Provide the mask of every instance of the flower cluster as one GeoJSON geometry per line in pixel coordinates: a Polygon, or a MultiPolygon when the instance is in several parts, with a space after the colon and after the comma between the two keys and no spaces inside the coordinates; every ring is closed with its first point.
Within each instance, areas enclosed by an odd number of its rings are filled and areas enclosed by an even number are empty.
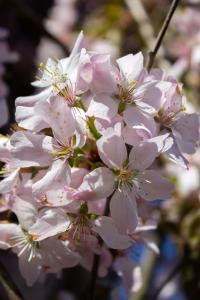
{"type": "Polygon", "coordinates": [[[0,184],[2,199],[1,210],[10,210],[17,218],[14,224],[9,217],[0,224],[0,249],[12,248],[19,258],[20,269],[28,285],[33,285],[42,272],[57,272],[64,268],[72,267],[79,264],[91,271],[94,254],[101,255],[99,275],[104,276],[112,261],[110,249],[124,250],[128,251],[136,241],[142,241],[152,247],[152,243],[144,239],[143,232],[154,228],[151,218],[144,218],[139,207],[145,200],[168,199],[173,191],[173,184],[161,174],[160,166],[163,159],[170,159],[187,169],[187,161],[183,153],[194,153],[199,134],[199,121],[197,113],[189,114],[185,112],[184,97],[181,84],[158,69],[147,72],[143,65],[143,57],[141,53],[127,55],[118,59],[115,65],[108,54],[101,54],[86,50],[83,34],[80,33],[70,56],[59,61],[49,58],[45,64],[40,64],[36,81],[31,84],[42,89],[40,93],[26,97],[16,98],[16,118],[19,129],[10,136],[0,137],[0,159],[4,164],[1,173],[4,177],[0,184]]]}

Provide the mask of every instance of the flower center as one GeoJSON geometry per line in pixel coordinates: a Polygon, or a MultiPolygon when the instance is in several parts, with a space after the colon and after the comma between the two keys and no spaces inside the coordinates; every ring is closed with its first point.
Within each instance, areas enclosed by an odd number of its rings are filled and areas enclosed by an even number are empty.
{"type": "Polygon", "coordinates": [[[71,236],[75,242],[79,244],[82,239],[85,240],[86,240],[87,236],[90,235],[94,234],[92,231],[92,226],[91,221],[95,219],[97,216],[94,214],[88,213],[88,208],[86,203],[81,204],[81,205],[78,213],[67,213],[67,214],[71,220],[71,221],[66,233],[65,232],[66,237],[71,236]]]}
{"type": "Polygon", "coordinates": [[[133,104],[135,99],[134,98],[134,93],[136,92],[135,85],[137,81],[136,80],[132,80],[128,85],[127,87],[123,87],[123,86],[119,84],[117,85],[119,90],[118,99],[119,99],[121,103],[129,104],[133,104]]]}
{"type": "Polygon", "coordinates": [[[6,199],[1,196],[0,197],[0,207],[6,206],[7,204],[7,203],[6,199]]]}
{"type": "Polygon", "coordinates": [[[0,176],[5,177],[9,175],[10,173],[8,169],[7,170],[6,166],[5,166],[1,168],[0,171],[0,176]]]}
{"type": "Polygon", "coordinates": [[[120,191],[124,191],[124,189],[132,190],[132,189],[134,185],[134,180],[136,177],[138,173],[136,170],[129,170],[126,168],[121,168],[123,169],[118,169],[114,170],[114,172],[117,176],[116,177],[116,181],[115,181],[117,189],[120,191]]]}
{"type": "Polygon", "coordinates": [[[75,88],[70,80],[68,78],[67,83],[65,87],[61,89],[58,84],[54,83],[53,85],[58,91],[60,96],[62,96],[66,102],[67,102],[68,106],[72,107],[76,106],[77,98],[75,90],[75,88]]]}
{"type": "Polygon", "coordinates": [[[54,152],[51,152],[59,158],[63,158],[63,157],[68,159],[69,158],[72,156],[73,156],[74,150],[72,147],[68,146],[62,146],[62,145],[57,147],[59,148],[52,151],[54,152]]]}
{"type": "Polygon", "coordinates": [[[48,64],[41,63],[39,67],[39,72],[40,70],[41,74],[38,79],[40,80],[49,81],[53,84],[61,84],[66,82],[67,78],[67,74],[65,74],[61,71],[63,70],[59,70],[58,64],[57,62],[52,60],[51,64],[47,65],[48,64]]]}
{"type": "Polygon", "coordinates": [[[176,117],[179,113],[186,110],[186,109],[183,105],[180,109],[174,112],[170,112],[167,116],[165,113],[162,109],[158,112],[158,115],[154,117],[155,121],[159,123],[163,126],[170,126],[171,123],[176,117]]]}
{"type": "Polygon", "coordinates": [[[29,253],[28,260],[29,263],[36,255],[36,253],[39,248],[39,242],[38,242],[34,240],[39,235],[31,235],[27,233],[27,231],[22,229],[22,234],[14,236],[15,237],[11,238],[15,243],[13,247],[17,247],[19,249],[18,256],[21,256],[25,251],[29,253]]]}

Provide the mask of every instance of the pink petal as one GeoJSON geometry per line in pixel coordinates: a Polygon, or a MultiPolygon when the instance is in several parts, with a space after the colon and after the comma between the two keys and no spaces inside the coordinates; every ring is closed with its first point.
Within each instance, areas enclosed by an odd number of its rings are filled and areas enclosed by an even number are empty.
{"type": "Polygon", "coordinates": [[[172,146],[174,142],[172,137],[171,137],[169,133],[164,133],[162,134],[161,134],[148,140],[147,142],[151,143],[155,143],[157,147],[159,153],[163,153],[169,150],[172,146]]]}
{"type": "Polygon", "coordinates": [[[182,114],[178,119],[173,122],[172,127],[172,131],[177,143],[179,147],[184,153],[193,154],[195,151],[197,146],[197,142],[199,139],[199,117],[198,115],[194,113],[195,114],[182,114]]]}
{"type": "Polygon", "coordinates": [[[17,169],[10,174],[8,176],[1,180],[0,185],[0,193],[5,193],[9,192],[17,185],[19,178],[19,171],[20,169],[19,168],[17,169]]]}
{"type": "Polygon", "coordinates": [[[138,176],[137,181],[138,179],[138,192],[140,196],[146,200],[166,199],[170,197],[174,189],[174,187],[170,180],[165,178],[158,173],[157,171],[151,170],[146,170],[138,176]]]}
{"type": "Polygon", "coordinates": [[[84,38],[83,31],[81,31],[78,36],[75,42],[75,44],[73,48],[69,57],[61,60],[60,62],[61,62],[63,69],[64,73],[68,73],[71,75],[74,71],[78,64],[81,51],[81,49],[86,47],[86,42],[84,38]]]}
{"type": "Polygon", "coordinates": [[[99,217],[95,222],[95,227],[93,228],[101,237],[109,248],[114,249],[126,249],[130,247],[131,247],[132,243],[131,239],[126,235],[121,234],[118,232],[116,227],[113,221],[110,217],[99,217]]]}
{"type": "Polygon", "coordinates": [[[70,197],[69,196],[67,192],[64,187],[54,190],[56,189],[51,189],[46,191],[44,196],[46,197],[46,205],[48,205],[54,207],[65,206],[70,204],[74,202],[74,199],[70,197]]]}
{"type": "Polygon", "coordinates": [[[50,97],[48,102],[46,101],[38,104],[35,109],[36,113],[52,128],[55,138],[60,142],[67,144],[68,142],[69,137],[71,137],[75,131],[76,127],[75,124],[75,120],[70,109],[67,104],[63,97],[57,96],[54,96],[50,97]]]}
{"type": "Polygon", "coordinates": [[[0,249],[8,249],[13,246],[16,242],[15,243],[14,237],[16,236],[21,232],[20,227],[16,224],[9,223],[5,224],[1,224],[0,222],[0,249]]]}
{"type": "Polygon", "coordinates": [[[55,209],[50,209],[45,211],[37,220],[33,226],[29,229],[29,234],[35,236],[34,240],[36,241],[40,241],[49,237],[51,237],[63,232],[66,231],[70,223],[70,222],[64,210],[57,208],[53,208],[55,209]]]}
{"type": "MultiPolygon", "coordinates": [[[[143,91],[143,97],[142,101],[141,101],[144,107],[143,109],[145,112],[145,104],[147,105],[146,110],[147,113],[151,113],[152,114],[159,111],[162,107],[166,100],[166,93],[171,89],[173,85],[171,82],[154,80],[152,82],[152,80],[145,83],[141,86],[141,90],[143,91]],[[149,104],[149,109],[148,107],[149,104]]],[[[138,104],[139,106],[139,102],[138,100],[138,104]]]]}
{"type": "Polygon", "coordinates": [[[171,87],[166,95],[166,100],[163,106],[164,114],[166,116],[167,116],[172,113],[175,113],[180,110],[183,104],[182,97],[182,95],[177,84],[173,84],[173,86],[171,87]]]}
{"type": "Polygon", "coordinates": [[[50,89],[45,89],[45,90],[38,94],[30,96],[22,97],[18,97],[15,102],[16,106],[16,120],[19,125],[20,126],[26,129],[28,129],[34,131],[38,131],[46,127],[47,125],[41,117],[36,115],[35,113],[35,109],[34,108],[36,104],[45,100],[49,97],[50,93],[50,89]]]}
{"type": "Polygon", "coordinates": [[[11,149],[10,142],[10,138],[7,137],[2,135],[0,138],[0,160],[3,162],[7,162],[11,160],[11,155],[10,151],[11,149]]]}
{"type": "Polygon", "coordinates": [[[133,54],[129,54],[118,59],[117,62],[120,69],[120,70],[127,80],[129,82],[132,80],[137,79],[141,72],[143,68],[143,56],[141,52],[138,53],[134,55],[133,54]]]}
{"type": "Polygon", "coordinates": [[[51,139],[50,137],[46,137],[43,135],[39,135],[28,132],[23,131],[14,133],[11,137],[11,138],[10,142],[13,147],[12,149],[12,153],[15,160],[17,166],[21,167],[42,166],[47,166],[51,163],[52,157],[52,156],[49,152],[49,142],[51,139]]]}
{"type": "Polygon", "coordinates": [[[135,103],[139,109],[143,111],[143,112],[148,114],[155,115],[156,111],[154,107],[150,105],[145,102],[144,103],[145,99],[142,100],[136,101],[135,102],[135,103]]]}
{"type": "Polygon", "coordinates": [[[34,107],[35,104],[46,99],[50,96],[51,91],[50,89],[46,89],[44,90],[38,94],[29,96],[22,97],[18,97],[15,101],[16,107],[20,106],[21,107],[34,107]]]}
{"type": "Polygon", "coordinates": [[[113,196],[110,203],[110,209],[111,215],[114,221],[114,222],[120,233],[125,234],[132,234],[135,230],[137,226],[138,223],[137,210],[135,199],[133,193],[130,193],[126,195],[118,191],[116,191],[113,196]]]}
{"type": "Polygon", "coordinates": [[[103,136],[97,141],[97,146],[100,157],[107,166],[111,168],[116,167],[122,167],[127,158],[127,152],[125,144],[121,136],[115,133],[113,129],[111,128],[110,128],[105,131],[103,136]]]}
{"type": "Polygon", "coordinates": [[[135,291],[140,288],[142,283],[141,280],[141,272],[140,267],[136,265],[136,261],[135,263],[128,255],[124,255],[122,256],[118,256],[115,261],[114,264],[114,268],[117,272],[118,274],[121,278],[123,283],[123,287],[124,287],[127,293],[129,293],[135,291]],[[138,267],[140,271],[138,273],[138,267]],[[136,271],[137,269],[137,273],[136,271]]]}
{"type": "Polygon", "coordinates": [[[29,260],[30,254],[30,252],[29,251],[25,251],[19,256],[18,260],[19,264],[19,268],[22,275],[25,280],[28,287],[32,286],[37,280],[40,274],[41,269],[41,265],[39,263],[39,258],[36,256],[29,260]]]}
{"type": "Polygon", "coordinates": [[[69,185],[71,180],[71,172],[70,167],[67,161],[65,160],[57,159],[57,160],[53,162],[51,166],[47,171],[43,178],[42,179],[34,183],[32,187],[34,196],[39,197],[41,197],[47,190],[63,188],[65,185],[69,185]]]}
{"type": "Polygon", "coordinates": [[[158,155],[159,154],[158,149],[156,143],[150,142],[143,142],[133,147],[129,155],[129,169],[139,170],[143,170],[148,168],[153,163],[155,159],[158,155]]]}
{"type": "Polygon", "coordinates": [[[169,159],[176,163],[177,164],[184,168],[187,168],[188,164],[188,162],[186,158],[182,155],[175,141],[173,145],[171,148],[167,150],[166,154],[168,155],[169,159]]]}
{"type": "Polygon", "coordinates": [[[104,93],[94,96],[94,97],[91,101],[88,109],[86,115],[91,116],[95,116],[95,117],[109,121],[116,115],[117,115],[118,105],[117,101],[116,101],[111,97],[106,94],[102,94],[104,93]]]}
{"type": "Polygon", "coordinates": [[[77,88],[82,92],[84,92],[88,90],[92,82],[93,76],[93,72],[90,56],[87,52],[86,49],[82,49],[81,51],[79,65],[79,69],[77,83],[77,88]]]}
{"type": "Polygon", "coordinates": [[[100,93],[104,93],[113,94],[116,89],[116,84],[113,74],[114,76],[114,68],[111,63],[110,56],[111,55],[105,54],[96,54],[91,56],[91,60],[93,73],[93,79],[91,87],[92,92],[96,94],[100,93]]]}
{"type": "Polygon", "coordinates": [[[101,167],[94,170],[88,174],[84,177],[83,182],[79,188],[78,191],[82,193],[83,200],[97,200],[101,199],[106,198],[113,192],[114,188],[114,181],[115,177],[113,173],[108,169],[103,167],[101,167]]]}
{"type": "Polygon", "coordinates": [[[81,258],[79,254],[71,250],[70,251],[69,243],[65,242],[65,243],[55,238],[49,238],[44,241],[41,241],[41,246],[40,253],[42,257],[41,262],[44,265],[49,267],[48,273],[49,272],[54,273],[58,273],[64,268],[71,268],[78,264],[79,263],[81,258]]]}
{"type": "Polygon", "coordinates": [[[75,189],[77,189],[81,184],[85,175],[89,173],[90,172],[86,169],[82,168],[71,168],[71,182],[70,186],[75,189]]]}
{"type": "Polygon", "coordinates": [[[36,115],[35,112],[35,108],[33,107],[23,107],[17,106],[16,111],[16,120],[18,123],[20,127],[33,131],[37,132],[43,129],[48,127],[48,125],[41,117],[36,115]]]}
{"type": "Polygon", "coordinates": [[[136,145],[142,141],[144,139],[139,135],[137,133],[137,129],[126,126],[125,126],[123,130],[123,136],[125,143],[133,146],[136,145]]]}
{"type": "Polygon", "coordinates": [[[16,195],[15,200],[13,207],[13,210],[14,212],[17,216],[19,222],[23,229],[28,230],[36,221],[37,211],[36,206],[33,205],[29,202],[22,199],[17,196],[16,195]]]}
{"type": "Polygon", "coordinates": [[[157,130],[157,126],[152,116],[150,116],[144,113],[136,106],[128,106],[126,110],[124,111],[123,116],[124,114],[124,119],[127,125],[130,127],[140,130],[144,130],[148,132],[151,137],[156,135],[157,130]]]}

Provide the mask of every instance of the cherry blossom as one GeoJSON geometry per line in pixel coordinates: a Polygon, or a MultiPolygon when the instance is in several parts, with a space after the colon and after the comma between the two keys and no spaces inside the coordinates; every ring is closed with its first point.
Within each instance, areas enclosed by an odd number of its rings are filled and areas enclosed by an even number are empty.
{"type": "MultiPolygon", "coordinates": [[[[99,276],[105,276],[113,262],[117,272],[122,275],[128,293],[133,288],[132,281],[137,269],[135,265],[129,265],[128,253],[135,244],[142,243],[158,254],[160,249],[149,239],[148,232],[155,229],[155,220],[146,204],[147,214],[141,211],[147,202],[159,199],[164,200],[170,198],[173,192],[173,183],[166,175],[161,163],[170,159],[184,167],[188,165],[183,153],[194,154],[199,137],[199,116],[195,113],[188,113],[186,109],[184,91],[181,83],[159,69],[153,69],[149,72],[145,69],[141,52],[124,56],[113,62],[108,54],[86,50],[83,33],[81,32],[69,57],[60,60],[49,58],[46,63],[40,64],[36,80],[32,85],[43,89],[36,95],[16,98],[16,118],[19,128],[9,136],[0,136],[0,155],[2,180],[0,186],[2,201],[0,211],[9,210],[9,214],[15,217],[17,223],[12,223],[12,218],[0,223],[0,249],[11,249],[18,255],[20,270],[28,285],[33,285],[43,273],[57,273],[64,268],[70,268],[79,264],[88,270],[92,270],[94,254],[100,256],[99,276]],[[127,265],[132,277],[127,275],[127,265]]],[[[137,286],[141,284],[139,270],[137,272],[137,286]]]]}

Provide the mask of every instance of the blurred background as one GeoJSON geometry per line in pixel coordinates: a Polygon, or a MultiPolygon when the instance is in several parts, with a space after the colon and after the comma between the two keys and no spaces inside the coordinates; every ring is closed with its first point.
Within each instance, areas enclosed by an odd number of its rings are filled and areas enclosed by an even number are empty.
{"type": "MultiPolygon", "coordinates": [[[[89,49],[111,54],[113,60],[122,55],[142,51],[146,58],[149,50],[153,47],[157,35],[171,3],[172,0],[34,0],[0,0],[0,118],[1,134],[11,133],[15,126],[14,115],[16,97],[29,95],[35,92],[30,83],[34,80],[39,63],[46,62],[48,57],[61,58],[68,55],[80,30],[84,31],[89,49]]],[[[194,156],[186,156],[190,163],[190,170],[184,170],[173,164],[167,163],[166,167],[168,175],[176,185],[176,192],[173,198],[166,202],[155,201],[150,203],[147,213],[151,212],[159,222],[158,229],[153,237],[161,249],[160,255],[156,255],[146,249],[141,245],[134,246],[129,255],[129,260],[120,272],[116,268],[111,269],[106,277],[98,280],[97,293],[97,299],[142,300],[200,300],[200,294],[200,148],[194,156]],[[132,280],[128,287],[124,285],[121,274],[132,273],[132,280]],[[142,265],[142,270],[136,267],[142,265]]],[[[187,99],[187,108],[189,112],[199,111],[200,103],[200,1],[185,1],[181,0],[156,59],[156,64],[170,74],[177,77],[182,83],[187,99]]],[[[84,269],[77,267],[72,270],[67,270],[57,276],[50,275],[32,288],[27,288],[19,274],[16,257],[9,252],[0,251],[0,262],[9,272],[12,278],[24,293],[25,300],[84,300],[84,294],[91,276],[84,269]]],[[[8,299],[2,286],[0,286],[0,300],[8,299]]]]}

